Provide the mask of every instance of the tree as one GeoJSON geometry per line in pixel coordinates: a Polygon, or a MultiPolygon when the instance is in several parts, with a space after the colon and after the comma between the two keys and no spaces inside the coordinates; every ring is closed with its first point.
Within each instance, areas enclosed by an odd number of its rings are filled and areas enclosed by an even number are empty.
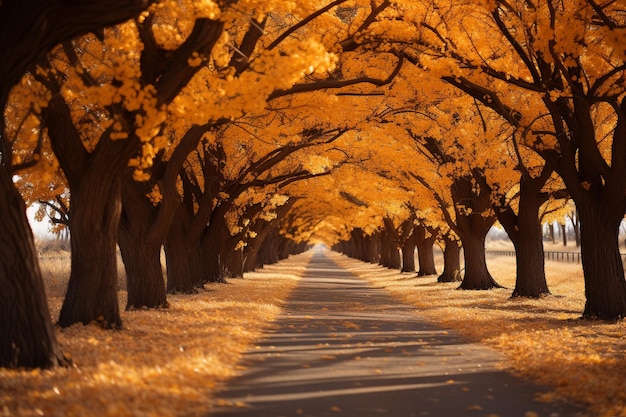
{"type": "MultiPolygon", "coordinates": [[[[0,133],[2,137],[2,163],[0,167],[1,209],[4,214],[0,223],[0,234],[3,238],[0,259],[0,307],[0,317],[4,318],[0,327],[0,366],[23,367],[50,367],[64,362],[53,331],[44,291],[32,234],[26,217],[24,204],[12,181],[13,165],[10,145],[4,131],[4,116],[0,120],[0,133]]],[[[62,6],[50,1],[38,2],[36,7],[28,1],[3,0],[0,4],[0,48],[3,52],[0,68],[0,108],[4,111],[11,88],[18,83],[23,74],[33,66],[39,57],[55,45],[72,37],[125,20],[137,14],[151,2],[147,1],[121,1],[112,6],[110,2],[94,1],[84,4],[62,6]]]]}
{"type": "Polygon", "coordinates": [[[626,179],[626,105],[624,85],[619,80],[626,66],[623,56],[613,53],[624,41],[623,13],[616,3],[597,5],[594,1],[575,1],[560,3],[551,1],[531,6],[522,2],[498,2],[488,9],[478,5],[457,8],[454,12],[476,17],[481,23],[481,30],[468,31],[465,23],[455,15],[452,19],[439,15],[450,24],[448,33],[440,33],[431,25],[426,26],[438,51],[445,51],[446,63],[459,70],[454,74],[443,75],[444,79],[497,111],[514,125],[524,126],[530,133],[526,144],[556,168],[579,211],[581,227],[581,248],[587,300],[582,316],[590,318],[614,319],[626,316],[626,283],[618,246],[618,229],[626,209],[625,183],[626,179]],[[520,93],[539,99],[540,107],[528,108],[517,105],[514,99],[520,93]],[[532,125],[537,117],[547,118],[551,124],[550,129],[535,130],[532,125]],[[500,45],[502,59],[489,59],[488,45],[500,45]],[[510,66],[511,59],[523,65],[510,66]]]}

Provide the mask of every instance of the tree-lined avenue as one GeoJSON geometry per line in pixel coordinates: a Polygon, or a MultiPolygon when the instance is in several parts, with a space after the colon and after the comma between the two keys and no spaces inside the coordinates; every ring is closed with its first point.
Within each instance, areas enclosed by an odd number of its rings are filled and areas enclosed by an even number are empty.
{"type": "Polygon", "coordinates": [[[340,256],[319,246],[307,266],[297,287],[292,293],[281,314],[266,335],[255,348],[244,355],[243,364],[246,368],[239,376],[229,381],[225,390],[218,394],[218,407],[210,416],[286,417],[343,415],[368,417],[379,416],[420,416],[443,417],[467,415],[496,415],[504,417],[525,417],[529,411],[541,416],[574,417],[582,411],[577,407],[558,403],[542,403],[534,401],[536,395],[543,389],[511,376],[497,366],[503,357],[486,346],[470,342],[451,330],[437,327],[424,320],[415,308],[397,301],[386,294],[384,288],[377,288],[337,264],[340,256]]]}

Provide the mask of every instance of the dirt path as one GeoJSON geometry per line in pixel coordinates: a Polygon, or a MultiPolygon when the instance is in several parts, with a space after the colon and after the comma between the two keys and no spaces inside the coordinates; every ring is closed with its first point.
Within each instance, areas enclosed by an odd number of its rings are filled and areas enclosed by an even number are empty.
{"type": "Polygon", "coordinates": [[[498,369],[496,365],[502,358],[495,352],[479,344],[471,343],[451,331],[435,327],[425,322],[417,313],[415,308],[401,303],[334,263],[327,253],[317,252],[312,258],[298,288],[293,292],[274,328],[255,350],[246,354],[243,365],[247,368],[240,376],[232,380],[220,395],[220,405],[210,416],[252,417],[307,416],[414,416],[455,417],[459,416],[510,417],[555,417],[578,416],[581,410],[571,405],[538,403],[532,399],[541,389],[498,369]]]}

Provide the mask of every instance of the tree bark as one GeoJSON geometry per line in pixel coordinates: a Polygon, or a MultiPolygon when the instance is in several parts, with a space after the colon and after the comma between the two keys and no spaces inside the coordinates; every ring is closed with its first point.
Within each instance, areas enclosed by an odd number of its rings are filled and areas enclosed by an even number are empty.
{"type": "Polygon", "coordinates": [[[474,234],[470,233],[462,237],[465,265],[465,272],[464,277],[459,289],[470,290],[485,290],[501,287],[493,278],[489,272],[486,264],[485,243],[486,233],[482,234],[478,233],[474,234]]]}
{"type": "Polygon", "coordinates": [[[237,262],[232,258],[236,255],[234,250],[233,239],[225,222],[225,216],[228,211],[228,203],[224,202],[221,206],[216,208],[211,215],[211,219],[208,225],[202,240],[202,247],[204,251],[204,266],[206,273],[204,277],[204,282],[215,282],[222,283],[226,282],[226,278],[230,278],[236,276],[233,269],[238,267],[237,262]]]}
{"type": "Polygon", "coordinates": [[[570,135],[557,132],[562,156],[557,161],[556,169],[566,185],[570,195],[576,204],[580,218],[581,236],[581,253],[585,284],[586,302],[582,317],[615,320],[626,317],[626,282],[624,278],[624,269],[619,251],[619,226],[626,211],[626,122],[626,98],[622,98],[616,113],[617,121],[612,136],[610,167],[603,159],[598,150],[597,140],[592,111],[593,100],[586,96],[574,95],[572,100],[573,107],[564,105],[560,99],[555,103],[544,100],[551,112],[556,126],[564,120],[574,136],[573,143],[565,141],[570,135]]]}
{"type": "Polygon", "coordinates": [[[516,220],[512,218],[514,224],[512,228],[508,221],[501,221],[507,231],[509,236],[514,244],[516,253],[516,285],[511,297],[525,297],[538,298],[545,295],[550,294],[545,275],[545,262],[541,224],[539,216],[539,210],[545,199],[539,197],[543,184],[531,182],[538,181],[524,177],[520,180],[520,192],[518,214],[516,220]]]}
{"type": "Polygon", "coordinates": [[[462,281],[460,261],[460,255],[461,247],[458,240],[451,238],[449,234],[445,234],[443,238],[445,243],[444,252],[444,268],[441,275],[438,278],[438,282],[455,282],[462,281]]]}
{"type": "Polygon", "coordinates": [[[402,255],[402,272],[416,272],[415,259],[416,242],[415,235],[415,229],[410,237],[405,240],[403,244],[401,249],[402,255]]]}
{"type": "Polygon", "coordinates": [[[614,320],[626,317],[626,282],[624,278],[624,270],[619,249],[619,227],[621,220],[621,216],[617,216],[620,210],[614,210],[610,207],[587,206],[582,204],[578,207],[580,216],[581,232],[581,249],[582,263],[585,279],[585,288],[586,302],[583,314],[584,318],[614,320]]]}
{"type": "Polygon", "coordinates": [[[126,308],[127,310],[147,308],[168,308],[168,303],[166,299],[165,282],[160,258],[161,254],[161,245],[152,243],[142,238],[137,238],[136,234],[131,233],[124,227],[120,229],[119,245],[126,272],[128,298],[126,308]]]}
{"type": "Polygon", "coordinates": [[[417,246],[419,266],[418,277],[437,274],[434,258],[434,254],[433,247],[435,243],[436,237],[435,235],[431,234],[427,238],[428,231],[426,227],[422,225],[417,225],[415,229],[417,246]]]}
{"type": "Polygon", "coordinates": [[[104,178],[99,169],[87,171],[80,187],[74,187],[71,197],[72,215],[70,219],[71,241],[71,272],[66,296],[60,313],[59,324],[64,327],[77,323],[87,324],[96,322],[105,328],[121,328],[122,324],[119,308],[117,291],[118,283],[116,246],[121,208],[121,189],[120,178],[104,178]]]}
{"type": "Polygon", "coordinates": [[[166,256],[167,274],[167,286],[166,288],[168,293],[196,293],[198,288],[202,287],[202,279],[203,273],[202,266],[201,245],[199,240],[191,239],[187,232],[191,219],[187,218],[189,215],[181,205],[178,215],[174,219],[170,226],[164,247],[166,256]]]}
{"type": "Polygon", "coordinates": [[[26,215],[26,210],[23,202],[4,166],[0,166],[0,213],[0,253],[2,257],[0,264],[0,335],[0,367],[50,368],[65,362],[56,338],[51,320],[33,237],[26,215]]]}
{"type": "Polygon", "coordinates": [[[388,218],[384,218],[385,222],[381,236],[381,265],[388,268],[400,270],[402,259],[399,250],[397,233],[393,225],[393,221],[388,218]]]}
{"type": "Polygon", "coordinates": [[[169,225],[167,223],[161,226],[165,229],[155,234],[152,228],[158,229],[160,225],[156,224],[156,209],[145,196],[146,192],[141,184],[135,181],[130,173],[125,173],[122,185],[122,214],[120,225],[118,243],[125,268],[128,294],[126,309],[153,308],[163,308],[167,307],[165,284],[161,262],[161,250],[163,238],[169,225]]]}
{"type": "MultiPolygon", "coordinates": [[[[68,106],[60,95],[55,95],[46,110],[48,132],[52,147],[67,178],[71,191],[71,211],[70,224],[72,256],[72,267],[68,288],[59,319],[60,326],[68,326],[80,322],[84,324],[97,321],[105,327],[121,328],[117,292],[117,243],[119,223],[121,212],[121,177],[128,160],[139,151],[141,141],[134,135],[124,140],[111,140],[111,128],[104,132],[94,150],[90,154],[84,149],[80,136],[73,124],[68,106]]],[[[130,113],[126,117],[133,118],[130,113]]]]}
{"type": "Polygon", "coordinates": [[[457,233],[461,239],[464,252],[465,268],[464,277],[459,289],[474,290],[485,290],[501,287],[493,278],[489,272],[486,264],[485,243],[486,236],[491,227],[495,222],[495,216],[484,215],[491,207],[491,194],[481,187],[476,194],[471,177],[456,178],[452,188],[452,194],[455,204],[457,233]],[[459,207],[461,203],[463,207],[459,207]]]}
{"type": "MultiPolygon", "coordinates": [[[[526,172],[522,173],[519,184],[518,214],[516,214],[507,200],[501,194],[499,204],[493,208],[497,217],[515,247],[516,265],[516,285],[511,297],[523,297],[538,298],[550,293],[546,281],[542,229],[539,212],[541,206],[548,198],[548,193],[542,193],[542,189],[553,172],[552,168],[545,166],[540,176],[532,177],[526,172]]],[[[481,187],[492,193],[484,177],[474,174],[481,187]]]]}
{"type": "Polygon", "coordinates": [[[374,264],[380,262],[381,254],[381,237],[380,233],[375,233],[367,237],[368,259],[367,261],[374,264]]]}

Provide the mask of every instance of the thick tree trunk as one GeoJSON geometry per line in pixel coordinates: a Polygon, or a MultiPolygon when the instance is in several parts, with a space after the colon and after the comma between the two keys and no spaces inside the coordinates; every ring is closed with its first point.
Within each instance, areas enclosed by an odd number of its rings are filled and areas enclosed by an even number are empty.
{"type": "Polygon", "coordinates": [[[232,277],[234,272],[231,268],[237,268],[232,258],[234,249],[229,243],[231,237],[223,217],[215,216],[208,226],[202,241],[202,246],[204,254],[203,259],[205,274],[203,278],[203,282],[225,283],[226,279],[232,277]]]}
{"type": "Polygon", "coordinates": [[[546,200],[548,196],[541,193],[542,189],[553,171],[545,167],[541,176],[534,178],[522,173],[520,181],[518,208],[517,215],[502,196],[500,205],[494,209],[501,224],[506,231],[515,248],[516,262],[516,285],[511,297],[525,297],[538,298],[550,293],[546,281],[542,229],[539,214],[540,207],[546,200]]]}
{"type": "Polygon", "coordinates": [[[0,262],[0,367],[49,368],[65,362],[54,332],[46,297],[33,237],[27,218],[23,200],[13,184],[4,166],[0,166],[0,213],[0,251],[2,255],[0,262]]]}
{"type": "Polygon", "coordinates": [[[394,233],[389,227],[385,227],[381,235],[381,255],[380,264],[385,267],[392,269],[401,269],[401,262],[402,260],[394,233]]]}
{"type": "Polygon", "coordinates": [[[289,239],[282,237],[281,238],[281,242],[279,245],[279,259],[282,260],[287,259],[292,253],[293,246],[293,242],[289,239]]]}
{"type": "Polygon", "coordinates": [[[415,261],[415,252],[416,248],[415,231],[408,239],[407,238],[404,242],[401,249],[402,255],[402,272],[416,272],[415,261]]]}
{"type": "Polygon", "coordinates": [[[528,190],[529,194],[525,194],[525,183],[520,186],[520,199],[516,225],[509,235],[514,244],[516,253],[516,285],[511,297],[528,297],[537,298],[550,293],[546,280],[545,271],[545,264],[541,224],[538,213],[541,203],[537,198],[539,190],[528,190]]]}
{"type": "Polygon", "coordinates": [[[437,273],[434,258],[434,254],[433,247],[437,236],[431,234],[431,235],[427,237],[428,231],[426,227],[422,225],[417,225],[415,229],[417,246],[419,267],[418,277],[438,274],[437,273]]]}
{"type": "Polygon", "coordinates": [[[146,308],[167,308],[168,304],[166,299],[165,282],[160,258],[162,245],[149,242],[121,228],[120,232],[119,245],[126,273],[128,297],[126,310],[146,308]]]}
{"type": "Polygon", "coordinates": [[[461,239],[464,252],[465,268],[464,277],[459,289],[474,290],[485,290],[500,287],[492,277],[488,270],[486,262],[485,245],[486,236],[491,227],[495,222],[495,217],[489,216],[483,216],[485,212],[491,208],[491,194],[481,187],[477,195],[474,189],[474,185],[470,177],[457,178],[451,190],[455,202],[457,233],[461,239]],[[464,208],[457,207],[462,203],[464,208]]]}
{"type": "MultiPolygon", "coordinates": [[[[624,278],[624,269],[619,251],[619,227],[626,211],[626,98],[622,98],[616,113],[617,121],[613,133],[611,148],[611,164],[606,166],[598,163],[596,127],[593,118],[593,99],[575,94],[572,100],[573,108],[550,107],[552,102],[544,101],[553,114],[554,119],[561,118],[576,128],[570,131],[576,146],[561,145],[562,156],[557,160],[557,169],[577,207],[580,218],[581,248],[582,263],[585,283],[586,304],[583,313],[583,317],[610,320],[626,318],[626,282],[624,278]]],[[[571,136],[558,134],[558,139],[562,141],[571,136]]],[[[560,119],[554,124],[559,126],[560,119]]]]}
{"type": "Polygon", "coordinates": [[[121,328],[122,323],[119,311],[117,288],[118,284],[117,265],[117,242],[119,222],[121,211],[121,188],[120,177],[104,179],[101,170],[91,170],[87,171],[80,186],[73,189],[71,199],[72,215],[70,219],[71,241],[71,273],[66,295],[59,318],[59,324],[64,327],[77,323],[87,324],[96,321],[105,328],[121,328]]]}
{"type": "Polygon", "coordinates": [[[373,263],[375,264],[380,262],[381,254],[381,236],[379,233],[375,233],[368,237],[367,240],[368,254],[368,258],[367,262],[373,263]]]}
{"type": "Polygon", "coordinates": [[[459,289],[470,290],[485,290],[501,287],[493,278],[489,272],[486,264],[485,243],[486,234],[477,233],[475,234],[468,234],[462,237],[465,265],[465,270],[464,277],[459,289]]]}
{"type": "Polygon", "coordinates": [[[278,262],[278,247],[277,232],[274,228],[268,235],[268,236],[264,241],[262,246],[258,252],[258,257],[262,265],[271,264],[278,262]]]}
{"type": "Polygon", "coordinates": [[[165,284],[161,262],[161,250],[163,239],[166,234],[165,230],[155,233],[151,233],[153,227],[159,227],[155,223],[156,209],[147,199],[140,184],[137,183],[129,176],[124,178],[122,189],[122,215],[120,225],[118,243],[125,268],[126,274],[128,297],[126,309],[153,308],[162,308],[167,307],[165,284]]]}
{"type": "Polygon", "coordinates": [[[271,229],[271,223],[261,219],[255,222],[253,229],[257,234],[245,248],[244,253],[244,257],[243,272],[250,272],[260,266],[259,253],[261,248],[265,243],[271,229]]]}
{"type": "Polygon", "coordinates": [[[168,293],[196,293],[198,288],[202,287],[202,279],[203,273],[202,266],[201,247],[200,242],[194,239],[190,239],[186,232],[186,227],[190,224],[185,218],[186,214],[184,208],[180,207],[179,214],[175,218],[170,226],[164,247],[166,256],[167,278],[167,284],[166,288],[168,293]]]}
{"type": "Polygon", "coordinates": [[[511,297],[523,297],[538,298],[542,296],[550,294],[545,277],[545,264],[543,246],[541,241],[535,237],[525,237],[526,233],[520,237],[520,243],[515,246],[516,256],[516,285],[511,297]]]}
{"type": "Polygon", "coordinates": [[[456,282],[462,280],[461,274],[460,255],[461,247],[458,240],[451,238],[447,233],[444,237],[445,246],[444,249],[444,268],[441,275],[438,278],[438,282],[456,282]]]}
{"type": "Polygon", "coordinates": [[[581,246],[582,264],[584,273],[586,301],[583,317],[611,320],[620,319],[626,317],[626,282],[624,278],[624,271],[619,250],[619,226],[622,219],[609,207],[601,207],[581,204],[578,208],[580,216],[581,234],[581,246]]]}

